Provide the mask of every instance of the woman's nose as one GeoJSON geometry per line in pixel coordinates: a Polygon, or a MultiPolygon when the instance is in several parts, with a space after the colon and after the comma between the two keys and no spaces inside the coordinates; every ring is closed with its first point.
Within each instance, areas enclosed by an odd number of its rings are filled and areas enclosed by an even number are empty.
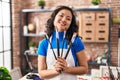
{"type": "Polygon", "coordinates": [[[62,21],[66,21],[66,18],[64,17],[63,16],[62,21]]]}

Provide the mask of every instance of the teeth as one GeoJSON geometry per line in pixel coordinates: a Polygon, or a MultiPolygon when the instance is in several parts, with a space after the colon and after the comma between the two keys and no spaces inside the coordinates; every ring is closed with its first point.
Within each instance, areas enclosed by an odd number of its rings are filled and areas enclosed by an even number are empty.
{"type": "Polygon", "coordinates": [[[64,26],[66,25],[62,24],[60,25],[64,26]]]}
{"type": "Polygon", "coordinates": [[[63,26],[65,26],[65,23],[61,22],[59,23],[63,26]]]}

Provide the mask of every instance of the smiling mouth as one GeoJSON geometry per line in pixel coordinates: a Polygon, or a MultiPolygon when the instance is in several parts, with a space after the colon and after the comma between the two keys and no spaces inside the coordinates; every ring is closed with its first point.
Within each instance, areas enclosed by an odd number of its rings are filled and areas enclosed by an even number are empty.
{"type": "Polygon", "coordinates": [[[66,23],[61,21],[58,23],[62,26],[66,26],[66,23]]]}

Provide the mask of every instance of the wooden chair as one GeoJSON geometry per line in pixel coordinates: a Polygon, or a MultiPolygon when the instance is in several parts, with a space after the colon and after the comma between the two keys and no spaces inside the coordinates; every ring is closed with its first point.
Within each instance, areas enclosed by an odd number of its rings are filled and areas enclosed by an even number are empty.
{"type": "Polygon", "coordinates": [[[10,74],[12,78],[12,80],[17,80],[21,78],[22,76],[21,71],[19,67],[17,67],[15,68],[10,71],[10,74]]]}

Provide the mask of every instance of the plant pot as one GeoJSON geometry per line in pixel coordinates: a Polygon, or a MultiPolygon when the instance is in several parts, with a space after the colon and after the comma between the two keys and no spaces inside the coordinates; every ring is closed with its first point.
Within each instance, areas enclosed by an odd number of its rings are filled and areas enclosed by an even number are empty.
{"type": "Polygon", "coordinates": [[[99,5],[92,5],[90,6],[88,7],[90,8],[99,8],[99,5]]]}
{"type": "Polygon", "coordinates": [[[40,6],[40,9],[44,9],[44,6],[40,6]]]}

